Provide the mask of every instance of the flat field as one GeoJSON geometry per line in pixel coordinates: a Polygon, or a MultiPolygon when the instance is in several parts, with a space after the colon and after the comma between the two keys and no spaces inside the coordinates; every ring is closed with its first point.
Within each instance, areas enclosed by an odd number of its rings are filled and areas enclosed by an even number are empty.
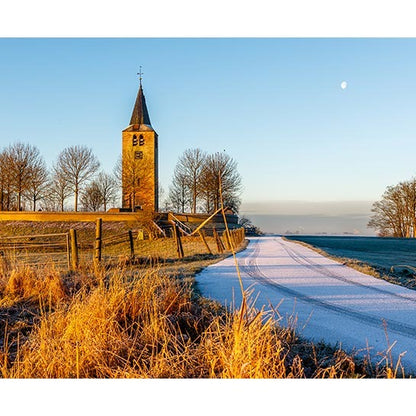
{"type": "MultiPolygon", "coordinates": [[[[416,267],[416,239],[394,238],[367,237],[345,236],[307,236],[297,235],[284,237],[292,241],[299,241],[321,250],[333,257],[342,261],[352,260],[357,265],[363,266],[367,265],[374,269],[375,273],[380,277],[384,277],[388,280],[410,288],[416,288],[415,272],[411,269],[416,267]],[[401,266],[411,266],[407,268],[401,266]]],[[[354,265],[350,261],[348,265],[354,265]]]]}

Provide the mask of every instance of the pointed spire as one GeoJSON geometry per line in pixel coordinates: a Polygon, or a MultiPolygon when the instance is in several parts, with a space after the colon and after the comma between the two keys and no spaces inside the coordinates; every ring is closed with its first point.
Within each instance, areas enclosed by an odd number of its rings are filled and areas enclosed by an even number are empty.
{"type": "Polygon", "coordinates": [[[134,124],[139,125],[145,124],[146,125],[151,126],[150,118],[148,112],[144,95],[141,82],[133,111],[130,122],[130,125],[134,124]]]}

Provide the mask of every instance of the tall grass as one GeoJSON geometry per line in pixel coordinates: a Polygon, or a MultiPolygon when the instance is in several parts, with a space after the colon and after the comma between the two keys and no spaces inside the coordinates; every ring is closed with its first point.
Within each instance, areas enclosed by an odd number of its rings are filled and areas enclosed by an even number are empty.
{"type": "Polygon", "coordinates": [[[247,304],[241,309],[230,311],[213,302],[197,297],[191,282],[187,279],[169,275],[160,267],[131,269],[116,268],[111,271],[83,270],[74,275],[61,275],[51,265],[43,268],[15,268],[0,275],[1,309],[3,339],[0,350],[0,370],[3,377],[12,378],[273,378],[336,377],[394,377],[400,375],[389,360],[386,370],[373,370],[339,350],[317,347],[298,339],[294,330],[280,327],[270,312],[256,310],[247,304]]]}

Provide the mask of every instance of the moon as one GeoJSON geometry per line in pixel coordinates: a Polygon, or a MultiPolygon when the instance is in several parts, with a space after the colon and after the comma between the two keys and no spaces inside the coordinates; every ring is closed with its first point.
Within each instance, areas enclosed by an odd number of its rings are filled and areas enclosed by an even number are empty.
{"type": "Polygon", "coordinates": [[[346,89],[348,84],[347,83],[346,81],[342,81],[340,85],[342,87],[340,88],[344,90],[346,89]]]}

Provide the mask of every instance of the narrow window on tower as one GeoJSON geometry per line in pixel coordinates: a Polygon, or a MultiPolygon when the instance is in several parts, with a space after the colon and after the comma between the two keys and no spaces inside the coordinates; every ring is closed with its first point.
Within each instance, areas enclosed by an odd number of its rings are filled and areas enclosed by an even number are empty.
{"type": "Polygon", "coordinates": [[[135,159],[143,159],[143,152],[141,151],[136,151],[135,154],[135,159]]]}
{"type": "Polygon", "coordinates": [[[144,145],[144,139],[143,135],[140,135],[139,138],[139,145],[142,146],[144,145]]]}
{"type": "Polygon", "coordinates": [[[133,135],[132,141],[132,145],[135,146],[137,146],[138,142],[138,139],[136,135],[133,135]]]}

